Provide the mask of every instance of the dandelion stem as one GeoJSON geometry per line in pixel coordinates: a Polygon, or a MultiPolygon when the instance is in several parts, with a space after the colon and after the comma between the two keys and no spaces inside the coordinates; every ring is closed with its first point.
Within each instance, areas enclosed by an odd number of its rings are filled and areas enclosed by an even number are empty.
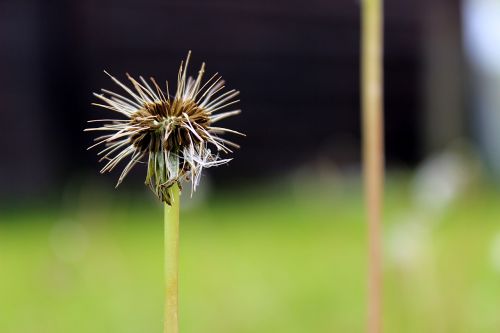
{"type": "Polygon", "coordinates": [[[165,312],[164,333],[178,333],[178,274],[179,240],[179,211],[180,201],[179,194],[180,190],[176,183],[170,189],[172,196],[172,205],[164,204],[164,225],[165,269],[165,282],[166,286],[165,295],[165,312]]]}
{"type": "Polygon", "coordinates": [[[362,76],[361,80],[362,90],[363,146],[364,174],[365,197],[367,208],[368,232],[368,315],[367,332],[372,333],[380,333],[382,328],[381,317],[381,225],[384,167],[383,120],[383,100],[382,96],[383,86],[383,62],[382,58],[383,44],[383,15],[382,11],[383,5],[383,0],[363,0],[362,11],[362,35],[361,39],[362,61],[362,76]]]}

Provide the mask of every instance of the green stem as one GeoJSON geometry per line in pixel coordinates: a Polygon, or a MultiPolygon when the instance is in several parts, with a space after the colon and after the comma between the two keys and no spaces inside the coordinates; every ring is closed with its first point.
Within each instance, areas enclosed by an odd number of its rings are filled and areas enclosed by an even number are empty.
{"type": "Polygon", "coordinates": [[[179,213],[180,199],[179,195],[180,191],[176,183],[171,189],[171,193],[172,205],[164,204],[164,225],[165,269],[165,282],[166,286],[165,295],[165,312],[164,333],[178,333],[178,268],[179,246],[179,213]]]}

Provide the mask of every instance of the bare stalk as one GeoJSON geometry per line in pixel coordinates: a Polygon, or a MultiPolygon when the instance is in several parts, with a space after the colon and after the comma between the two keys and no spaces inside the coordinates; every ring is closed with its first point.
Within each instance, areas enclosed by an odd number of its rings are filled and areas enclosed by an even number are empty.
{"type": "Polygon", "coordinates": [[[164,204],[164,236],[165,258],[165,282],[166,286],[165,295],[164,333],[178,333],[178,274],[179,240],[179,205],[180,207],[179,188],[176,184],[171,187],[172,199],[172,205],[164,204]]]}
{"type": "Polygon", "coordinates": [[[381,229],[382,201],[384,182],[384,154],[383,131],[383,74],[382,70],[383,64],[383,5],[382,0],[363,0],[362,9],[362,43],[361,47],[362,57],[362,109],[364,178],[365,196],[367,211],[368,233],[368,315],[367,332],[372,333],[380,333],[382,325],[381,320],[381,309],[382,305],[381,298],[382,287],[381,268],[381,229]]]}

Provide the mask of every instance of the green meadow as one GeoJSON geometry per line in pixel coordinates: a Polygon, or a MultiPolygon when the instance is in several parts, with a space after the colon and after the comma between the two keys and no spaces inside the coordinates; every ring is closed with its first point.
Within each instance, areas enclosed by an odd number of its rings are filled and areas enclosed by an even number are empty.
{"type": "MultiPolygon", "coordinates": [[[[181,215],[180,292],[180,330],[184,333],[300,333],[363,332],[365,328],[366,262],[366,230],[360,181],[355,180],[340,182],[299,182],[219,191],[186,205],[181,215]]],[[[0,218],[0,332],[5,333],[138,333],[162,331],[163,284],[163,246],[162,207],[149,197],[121,192],[105,193],[89,190],[71,204],[48,204],[37,203],[1,210],[0,218]]],[[[389,178],[385,198],[384,237],[384,332],[402,333],[443,332],[500,332],[500,194],[488,185],[470,186],[440,207],[427,207],[416,203],[408,176],[389,178]]]]}

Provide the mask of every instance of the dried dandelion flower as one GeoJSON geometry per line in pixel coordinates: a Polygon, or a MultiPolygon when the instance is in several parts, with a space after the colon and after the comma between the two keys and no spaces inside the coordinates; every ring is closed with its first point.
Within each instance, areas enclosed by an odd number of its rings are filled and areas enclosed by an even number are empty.
{"type": "Polygon", "coordinates": [[[96,143],[88,149],[101,145],[106,146],[97,155],[103,155],[99,161],[107,160],[107,164],[101,169],[101,173],[112,171],[122,160],[130,157],[119,178],[116,187],[122,182],[134,165],[147,159],[147,173],[145,182],[161,201],[171,204],[170,188],[176,183],[180,188],[180,180],[191,181],[191,191],[195,191],[200,179],[201,171],[205,168],[221,165],[230,161],[219,157],[219,152],[232,153],[230,148],[240,148],[237,144],[218,136],[225,133],[244,134],[225,128],[212,126],[217,122],[228,117],[239,114],[241,110],[221,111],[238,102],[235,98],[239,93],[235,89],[223,92],[224,82],[217,73],[202,85],[205,68],[204,62],[195,79],[186,75],[191,52],[189,52],[185,62],[181,62],[175,96],[170,96],[168,82],[164,93],[153,77],[149,83],[140,75],[140,82],[127,74],[128,78],[133,85],[133,89],[128,87],[114,77],[107,73],[128,95],[128,97],[103,89],[103,94],[93,94],[105,104],[92,104],[120,113],[128,119],[109,119],[95,120],[89,122],[106,122],[102,126],[85,130],[112,132],[95,139],[96,143]],[[215,148],[216,154],[209,148],[215,148]]]}

